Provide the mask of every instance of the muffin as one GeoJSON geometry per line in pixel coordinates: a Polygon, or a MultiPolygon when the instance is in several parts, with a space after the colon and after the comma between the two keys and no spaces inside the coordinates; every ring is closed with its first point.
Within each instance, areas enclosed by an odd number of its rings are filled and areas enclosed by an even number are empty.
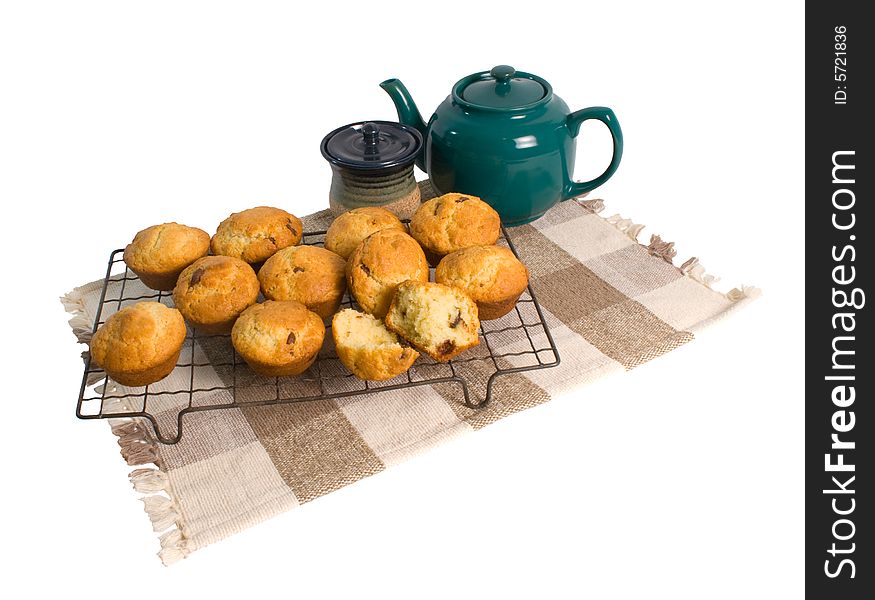
{"type": "Polygon", "coordinates": [[[397,216],[384,208],[374,207],[363,207],[353,209],[338,216],[331,224],[325,236],[325,248],[347,259],[360,242],[371,234],[383,229],[396,229],[406,233],[406,228],[397,216]]]}
{"type": "Polygon", "coordinates": [[[360,306],[367,312],[379,318],[383,318],[388,310],[397,285],[405,280],[428,281],[429,275],[428,263],[422,249],[412,237],[396,229],[384,229],[369,236],[359,244],[350,256],[346,266],[347,283],[350,291],[360,306]]]}
{"type": "Polygon", "coordinates": [[[173,301],[184,317],[188,321],[200,331],[209,334],[228,333],[237,317],[248,307],[256,302],[259,291],[258,279],[252,267],[241,259],[224,256],[207,256],[196,261],[182,272],[173,291],[173,301]]]}
{"type": "Polygon", "coordinates": [[[435,264],[444,256],[466,247],[482,245],[493,245],[500,235],[500,219],[498,213],[490,206],[475,196],[453,193],[448,193],[423,203],[410,221],[410,234],[425,249],[430,261],[435,264]]]}
{"type": "Polygon", "coordinates": [[[259,265],[280,249],[300,244],[303,234],[303,226],[299,219],[286,211],[271,207],[261,206],[232,214],[219,225],[210,245],[213,254],[228,256],[241,259],[252,265],[259,265]]]}
{"type": "Polygon", "coordinates": [[[479,344],[478,334],[479,322],[476,304],[463,292],[457,288],[429,282],[405,281],[398,286],[385,320],[387,328],[397,333],[418,349],[439,362],[446,362],[467,349],[479,344]]]}
{"type": "Polygon", "coordinates": [[[328,319],[337,311],[346,288],[345,269],[346,261],[338,255],[323,248],[305,245],[286,248],[278,252],[266,261],[258,273],[258,277],[264,297],[271,300],[294,300],[300,302],[324,319],[328,319]]]}
{"type": "Polygon", "coordinates": [[[172,290],[181,271],[196,260],[208,254],[210,243],[209,235],[202,230],[172,222],[149,227],[137,233],[131,243],[124,250],[124,260],[130,270],[134,272],[148,288],[163,291],[172,290]]]}
{"type": "Polygon", "coordinates": [[[233,346],[254,372],[271,377],[299,375],[313,364],[323,343],[325,328],[321,318],[297,301],[268,301],[250,307],[243,312],[232,328],[231,338],[233,346]]]}
{"type": "Polygon", "coordinates": [[[483,320],[498,319],[513,309],[519,297],[528,285],[528,270],[516,257],[509,248],[498,246],[473,246],[455,252],[444,257],[436,268],[435,275],[435,282],[456,287],[465,292],[477,305],[479,318],[483,320]]]}
{"type": "Polygon", "coordinates": [[[357,377],[366,380],[387,380],[407,371],[420,354],[409,346],[403,345],[396,334],[388,330],[380,320],[368,314],[351,309],[346,309],[334,315],[332,322],[332,335],[340,361],[357,377]]]}
{"type": "Polygon", "coordinates": [[[105,370],[111,379],[125,386],[144,386],[161,380],[172,372],[178,360],[186,335],[186,326],[180,312],[161,303],[148,301],[127,306],[111,316],[96,331],[90,343],[91,362],[105,370]]]}

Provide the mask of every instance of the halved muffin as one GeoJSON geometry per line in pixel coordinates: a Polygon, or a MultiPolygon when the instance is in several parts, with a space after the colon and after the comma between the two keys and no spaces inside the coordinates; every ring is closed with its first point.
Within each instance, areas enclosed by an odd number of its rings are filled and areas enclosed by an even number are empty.
{"type": "Polygon", "coordinates": [[[355,375],[363,380],[383,380],[390,379],[408,370],[419,356],[417,351],[403,344],[397,335],[386,328],[383,322],[369,314],[350,309],[346,309],[337,313],[332,320],[332,334],[340,361],[355,375]]]}
{"type": "Polygon", "coordinates": [[[446,362],[467,349],[479,345],[478,332],[480,324],[477,307],[473,300],[457,288],[435,283],[408,280],[402,283],[397,288],[385,320],[387,327],[408,341],[414,346],[437,361],[446,362]]]}

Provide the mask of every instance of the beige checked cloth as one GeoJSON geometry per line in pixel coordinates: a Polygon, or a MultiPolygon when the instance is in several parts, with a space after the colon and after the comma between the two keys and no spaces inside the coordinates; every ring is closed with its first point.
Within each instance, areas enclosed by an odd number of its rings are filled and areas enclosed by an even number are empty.
{"type": "MultiPolygon", "coordinates": [[[[653,235],[648,246],[636,242],[642,226],[617,216],[602,218],[600,200],[562,202],[536,222],[509,230],[514,245],[531,273],[531,282],[561,357],[561,365],[497,377],[490,407],[478,411],[464,406],[458,386],[445,383],[314,402],[194,412],[184,417],[182,441],[173,445],[159,444],[150,424],[141,418],[109,420],[127,463],[139,467],[129,475],[160,538],[160,557],[165,565],[262,521],[390,467],[451,438],[549,400],[551,396],[616,371],[629,370],[692,340],[697,331],[753,300],[759,290],[745,286],[724,294],[716,292],[695,258],[673,267],[674,246],[653,235]]],[[[81,343],[90,339],[103,280],[79,287],[62,298],[67,310],[75,314],[70,324],[81,343]]],[[[228,386],[228,368],[199,368],[194,382],[188,382],[189,371],[179,369],[149,391],[228,386]]],[[[226,363],[231,351],[227,341],[196,340],[190,356],[205,364],[226,363]]],[[[461,372],[476,396],[494,368],[485,361],[470,361],[461,372]]],[[[156,411],[159,425],[175,427],[177,412],[190,398],[165,395],[156,411]]],[[[103,412],[136,410],[124,387],[109,383],[103,412]]],[[[493,341],[507,357],[499,359],[504,367],[531,365],[532,353],[513,356],[514,345],[524,343],[509,333],[507,341],[493,341]]],[[[325,229],[332,218],[327,210],[304,218],[307,231],[325,229]]],[[[210,392],[209,402],[232,402],[228,391],[210,392]]],[[[272,397],[274,390],[253,387],[254,400],[272,397]]],[[[531,342],[544,348],[546,339],[531,342]]],[[[293,377],[281,385],[297,385],[293,377]]]]}

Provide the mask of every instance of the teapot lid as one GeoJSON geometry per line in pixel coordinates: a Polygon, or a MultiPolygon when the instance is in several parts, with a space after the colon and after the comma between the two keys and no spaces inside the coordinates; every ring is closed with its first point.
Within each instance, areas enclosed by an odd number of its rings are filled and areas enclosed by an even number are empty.
{"type": "Polygon", "coordinates": [[[479,108],[498,110],[505,110],[527,108],[552,95],[552,88],[546,81],[532,74],[516,71],[513,67],[506,65],[499,65],[487,72],[477,73],[461,80],[454,88],[456,99],[479,108]]]}
{"type": "Polygon", "coordinates": [[[334,165],[356,169],[373,170],[408,165],[413,163],[422,145],[422,136],[416,129],[399,123],[387,121],[369,121],[349,124],[333,130],[322,139],[321,151],[324,158],[334,165]]]}

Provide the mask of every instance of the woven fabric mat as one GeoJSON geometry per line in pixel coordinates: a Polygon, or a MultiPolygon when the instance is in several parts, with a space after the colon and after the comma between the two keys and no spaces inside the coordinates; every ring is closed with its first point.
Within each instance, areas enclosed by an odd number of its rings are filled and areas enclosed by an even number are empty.
{"type": "MultiPolygon", "coordinates": [[[[497,379],[492,402],[485,410],[466,408],[458,390],[446,383],[339,399],[273,406],[207,411],[186,415],[182,440],[173,446],[157,443],[149,423],[141,419],[111,419],[110,423],[128,464],[139,467],[129,475],[135,489],[144,494],[145,509],[160,537],[160,558],[167,565],[202,547],[401,462],[440,443],[546,401],[557,394],[613,372],[628,370],[691,341],[698,330],[756,298],[758,289],[744,286],[725,294],[710,289],[711,279],[694,257],[676,268],[673,245],[653,235],[648,246],[636,241],[643,227],[617,215],[603,219],[601,200],[561,202],[537,222],[511,229],[510,237],[531,273],[531,282],[562,358],[559,367],[505,375],[497,379]]],[[[89,342],[103,280],[79,287],[62,298],[66,309],[74,314],[71,325],[80,342],[89,342]]],[[[307,231],[325,229],[332,218],[326,210],[304,218],[307,231]]],[[[209,359],[231,350],[199,341],[194,353],[201,359],[209,359]]],[[[157,383],[156,390],[186,388],[188,370],[157,383]]],[[[226,385],[227,372],[212,368],[204,377],[226,385]]],[[[171,396],[166,414],[177,414],[171,396]]],[[[423,183],[423,198],[431,197],[430,187],[423,183]]],[[[477,384],[477,371],[465,374],[477,384]]],[[[118,410],[131,410],[120,398],[118,410]]],[[[209,388],[208,380],[197,384],[209,388]]]]}

